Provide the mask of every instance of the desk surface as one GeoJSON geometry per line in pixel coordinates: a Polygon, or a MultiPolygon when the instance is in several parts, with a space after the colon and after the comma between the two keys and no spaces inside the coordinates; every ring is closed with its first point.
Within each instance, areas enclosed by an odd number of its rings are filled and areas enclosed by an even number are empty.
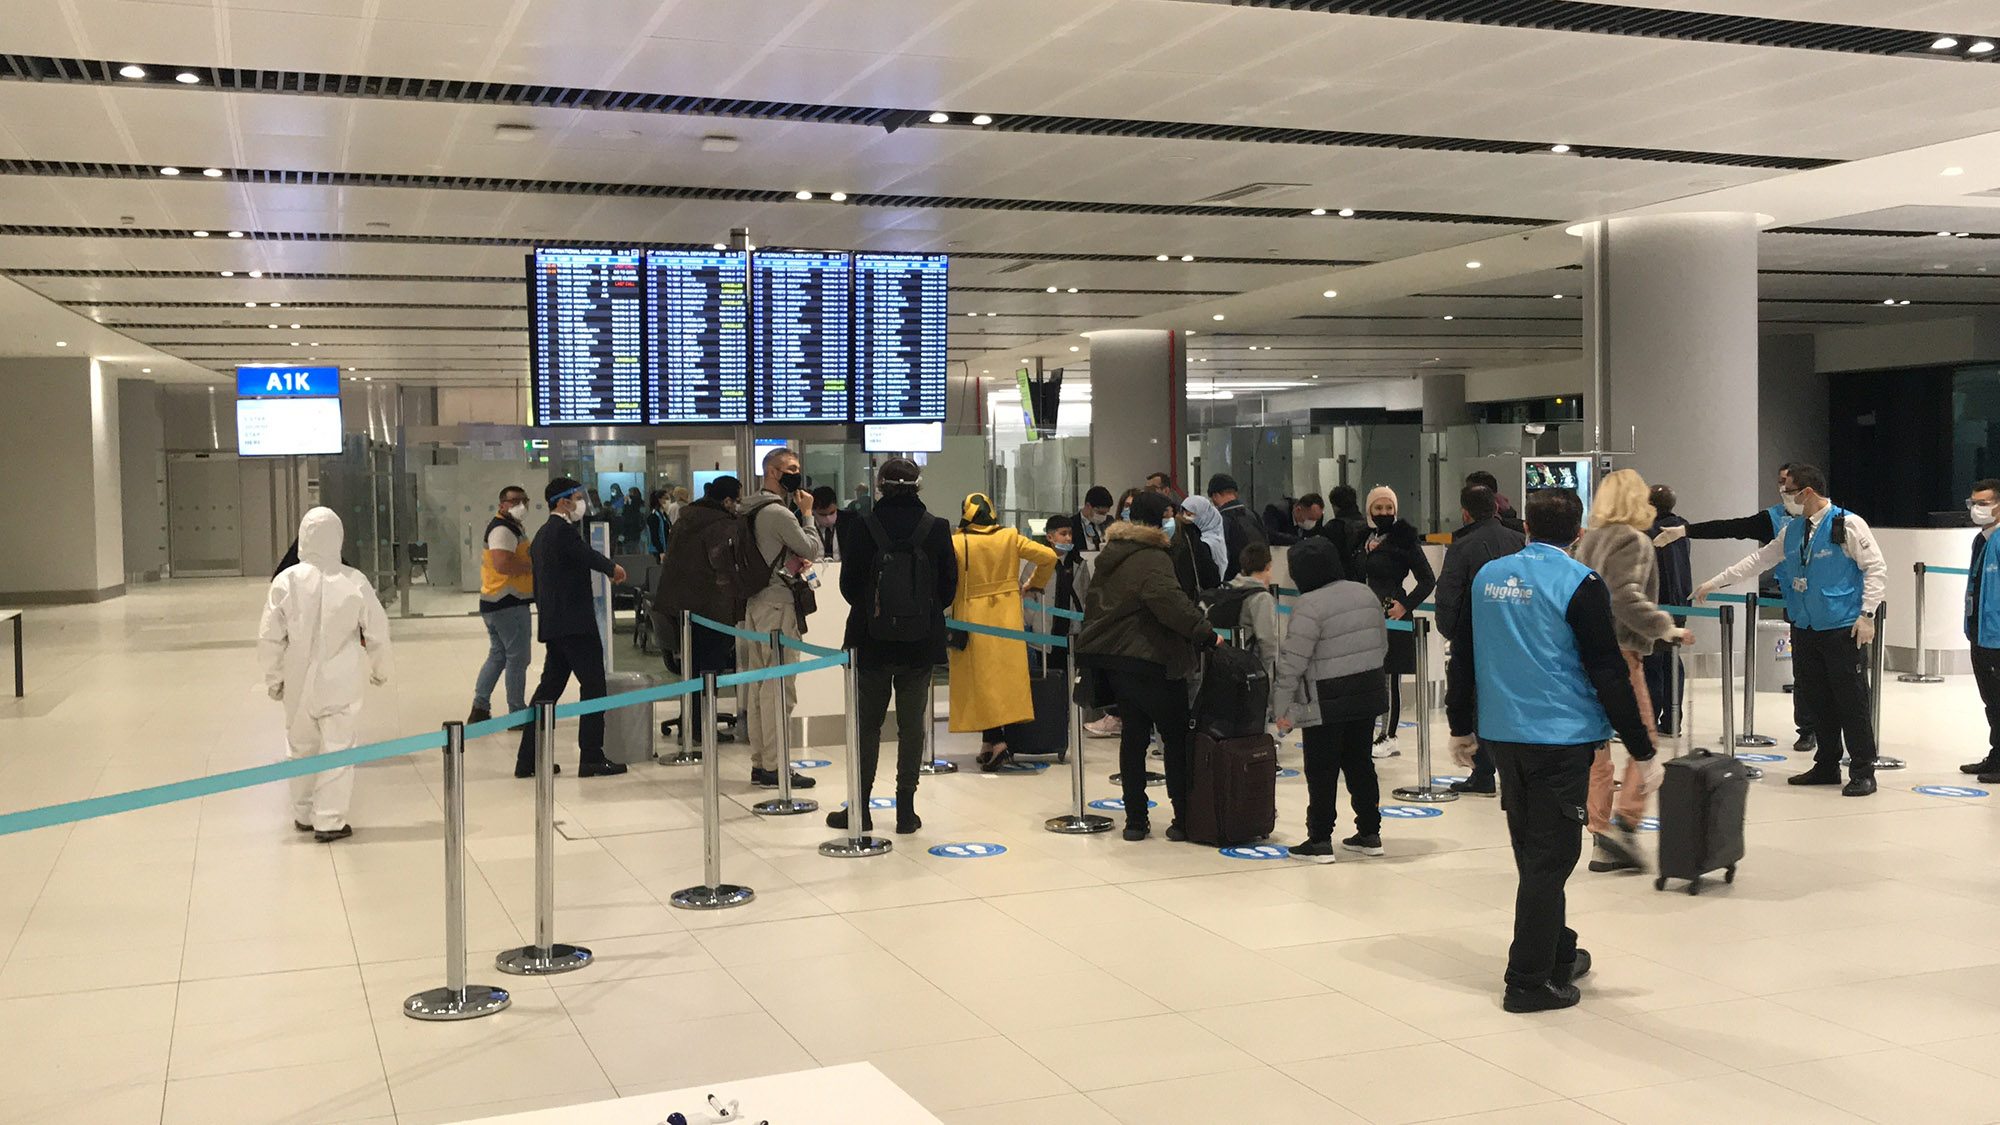
{"type": "MultiPolygon", "coordinates": [[[[568,1106],[483,1119],[465,1125],[660,1125],[672,1111],[682,1112],[693,1125],[709,1121],[708,1096],[713,1093],[725,1107],[732,1098],[738,1101],[742,1125],[768,1121],[772,1125],[943,1125],[939,1120],[867,1062],[568,1106]]],[[[672,1050],[670,1038],[662,1040],[661,1050],[672,1050]]]]}

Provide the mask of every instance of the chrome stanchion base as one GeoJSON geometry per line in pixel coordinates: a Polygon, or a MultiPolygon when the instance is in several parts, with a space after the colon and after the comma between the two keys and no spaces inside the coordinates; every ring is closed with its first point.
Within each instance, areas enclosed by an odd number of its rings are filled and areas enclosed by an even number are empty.
{"type": "Polygon", "coordinates": [[[495,958],[496,970],[513,975],[533,976],[559,974],[584,967],[590,963],[593,955],[589,949],[558,943],[545,948],[531,945],[503,952],[495,958]]]}
{"type": "Polygon", "coordinates": [[[1427,803],[1444,803],[1459,800],[1460,794],[1452,791],[1448,788],[1426,784],[1418,786],[1403,787],[1393,790],[1393,795],[1399,799],[1427,803]]]}
{"type": "Polygon", "coordinates": [[[657,764],[668,766],[699,766],[702,761],[699,751],[684,755],[677,752],[673,754],[656,758],[657,764]]]}
{"type": "Polygon", "coordinates": [[[957,764],[948,760],[939,758],[928,762],[921,763],[917,770],[920,775],[934,775],[953,774],[960,771],[957,764]]]}
{"type": "Polygon", "coordinates": [[[1750,780],[1759,780],[1764,776],[1764,772],[1761,768],[1754,765],[1743,765],[1742,767],[1745,777],[1750,780]]]}
{"type": "Polygon", "coordinates": [[[1904,673],[1897,676],[1898,682],[1911,683],[1936,684],[1943,683],[1944,679],[1940,676],[1915,673],[1904,673]]]}
{"type": "Polygon", "coordinates": [[[1874,765],[1877,770],[1894,770],[1907,768],[1903,759],[1879,754],[1874,765]]]}
{"type": "MultiPolygon", "coordinates": [[[[1147,770],[1145,774],[1145,784],[1150,787],[1164,785],[1166,780],[1163,773],[1147,770]]],[[[1115,785],[1122,783],[1122,773],[1115,773],[1109,776],[1109,782],[1115,785]]]]}
{"type": "Polygon", "coordinates": [[[818,801],[810,799],[795,797],[789,798],[774,798],[758,802],[751,806],[751,811],[759,815],[774,816],[789,816],[815,812],[819,807],[818,801]]]}
{"type": "Polygon", "coordinates": [[[476,1018],[498,1012],[510,1006],[512,997],[507,990],[480,985],[468,985],[462,991],[444,987],[427,990],[408,997],[403,1004],[404,1014],[411,1018],[427,1021],[452,1021],[476,1018]]]}
{"type": "Polygon", "coordinates": [[[867,857],[886,853],[892,850],[894,842],[886,838],[864,835],[839,838],[821,843],[818,849],[820,854],[832,857],[845,858],[867,857]]]}
{"type": "Polygon", "coordinates": [[[756,893],[751,888],[726,884],[713,887],[705,886],[692,887],[675,892],[670,896],[669,903],[674,907],[693,910],[710,910],[739,906],[751,901],[756,893]]]}
{"type": "Polygon", "coordinates": [[[1736,739],[1736,746],[1743,748],[1768,748],[1776,746],[1776,742],[1772,737],[1755,734],[1743,734],[1736,739]]]}
{"type": "Polygon", "coordinates": [[[1046,830],[1060,834],[1092,834],[1110,831],[1114,826],[1113,818],[1092,814],[1069,814],[1048,819],[1045,823],[1046,830]]]}

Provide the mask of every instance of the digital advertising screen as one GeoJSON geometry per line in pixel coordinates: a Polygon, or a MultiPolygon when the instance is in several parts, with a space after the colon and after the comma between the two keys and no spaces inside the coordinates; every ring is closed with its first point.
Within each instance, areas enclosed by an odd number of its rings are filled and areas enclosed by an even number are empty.
{"type": "Polygon", "coordinates": [[[751,256],[753,315],[753,423],[841,423],[850,420],[849,379],[851,364],[851,264],[847,253],[806,251],[759,251],[751,256]]]}
{"type": "Polygon", "coordinates": [[[532,386],[535,425],[643,424],[649,421],[643,261],[641,253],[538,248],[529,258],[529,306],[532,386]]]}
{"type": "Polygon", "coordinates": [[[854,422],[944,421],[945,411],[948,320],[948,258],[942,254],[857,253],[853,255],[854,422]]]}

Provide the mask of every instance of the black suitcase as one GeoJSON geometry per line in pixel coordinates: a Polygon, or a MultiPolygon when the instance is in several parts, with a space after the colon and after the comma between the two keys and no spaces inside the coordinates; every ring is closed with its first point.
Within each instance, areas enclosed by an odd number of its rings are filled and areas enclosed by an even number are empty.
{"type": "Polygon", "coordinates": [[[1027,722],[1010,724],[1001,728],[1003,740],[1011,754],[1056,755],[1058,762],[1067,762],[1070,706],[1069,678],[1063,670],[1052,669],[1048,675],[1031,675],[1029,683],[1035,718],[1027,722]]]}
{"type": "Polygon", "coordinates": [[[1688,880],[1687,894],[1698,894],[1704,874],[1723,869],[1725,882],[1733,882],[1737,864],[1745,855],[1745,823],[1749,779],[1745,767],[1732,756],[1697,749],[1688,755],[1665,762],[1659,794],[1658,873],[1655,889],[1664,889],[1668,879],[1688,880]]]}
{"type": "Polygon", "coordinates": [[[1217,739],[1198,732],[1193,736],[1189,757],[1188,778],[1183,827],[1191,841],[1222,847],[1241,846],[1272,835],[1276,822],[1275,793],[1278,764],[1276,745],[1271,735],[1262,732],[1246,737],[1217,739]]]}
{"type": "Polygon", "coordinates": [[[1236,739],[1264,733],[1269,709],[1270,681],[1263,664],[1254,653],[1227,645],[1208,650],[1204,661],[1194,707],[1194,730],[1220,740],[1236,739]]]}

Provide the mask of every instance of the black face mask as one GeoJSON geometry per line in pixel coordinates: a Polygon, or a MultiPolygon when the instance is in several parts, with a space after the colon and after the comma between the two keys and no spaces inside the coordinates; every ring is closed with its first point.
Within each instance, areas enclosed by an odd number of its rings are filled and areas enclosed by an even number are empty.
{"type": "Polygon", "coordinates": [[[1376,528],[1383,531],[1391,530],[1398,518],[1392,514],[1379,514],[1371,517],[1371,521],[1376,528]]]}
{"type": "Polygon", "coordinates": [[[781,474],[778,480],[779,488],[788,493],[798,492],[803,486],[803,477],[798,471],[781,474]]]}

